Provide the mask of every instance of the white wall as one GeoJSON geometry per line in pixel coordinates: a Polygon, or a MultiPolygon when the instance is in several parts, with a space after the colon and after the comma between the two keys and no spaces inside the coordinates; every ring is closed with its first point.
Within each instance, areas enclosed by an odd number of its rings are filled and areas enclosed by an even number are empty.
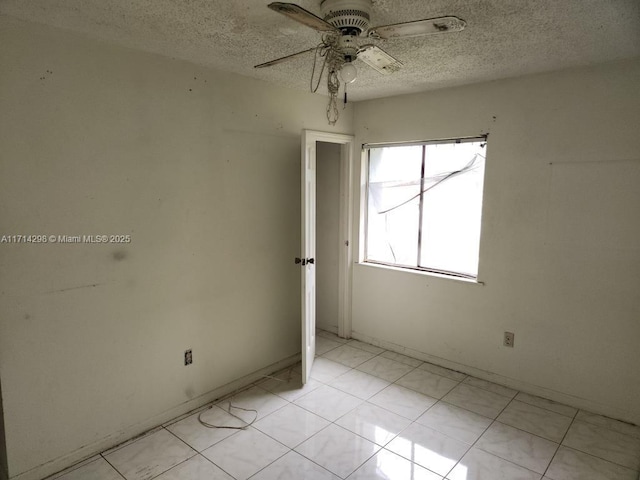
{"type": "Polygon", "coordinates": [[[356,143],[438,139],[489,133],[479,271],[480,285],[360,265],[354,267],[353,322],[354,336],[411,352],[434,361],[574,405],[640,423],[640,212],[640,150],[637,143],[640,130],[640,63],[636,60],[426,93],[357,103],[355,114],[356,143]],[[503,331],[515,332],[515,349],[502,347],[503,331]]]}
{"type": "Polygon", "coordinates": [[[0,17],[0,230],[0,234],[132,235],[130,245],[54,244],[1,244],[0,316],[0,368],[10,477],[32,478],[63,467],[109,442],[122,440],[122,431],[131,434],[211,390],[276,362],[286,359],[300,352],[300,269],[292,262],[300,247],[300,135],[303,128],[348,133],[353,123],[350,106],[334,129],[326,124],[326,98],[282,89],[253,80],[202,68],[183,62],[103,44],[54,29],[0,17]],[[193,348],[194,365],[183,367],[183,351],[193,348]]]}
{"type": "Polygon", "coordinates": [[[338,300],[339,258],[340,241],[339,236],[340,192],[340,163],[341,145],[322,142],[318,142],[316,152],[316,256],[316,323],[319,328],[337,333],[338,325],[338,300]]]}

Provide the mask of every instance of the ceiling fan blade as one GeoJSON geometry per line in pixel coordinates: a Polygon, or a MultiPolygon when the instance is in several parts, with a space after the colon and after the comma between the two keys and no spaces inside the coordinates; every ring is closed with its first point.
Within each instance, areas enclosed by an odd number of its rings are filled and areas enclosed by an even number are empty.
{"type": "Polygon", "coordinates": [[[289,60],[300,55],[313,51],[315,51],[317,47],[314,47],[309,49],[289,55],[254,66],[254,68],[262,68],[267,67],[281,63],[289,60]]]}
{"type": "Polygon", "coordinates": [[[357,55],[357,58],[362,60],[368,65],[383,74],[389,74],[397,71],[402,67],[402,63],[377,46],[371,44],[362,46],[357,55]]]}
{"type": "Polygon", "coordinates": [[[435,18],[375,27],[368,30],[368,36],[375,38],[388,39],[402,37],[410,37],[433,34],[453,32],[457,32],[463,30],[466,25],[465,21],[454,16],[448,16],[435,18]]]}
{"type": "Polygon", "coordinates": [[[339,32],[336,28],[319,17],[297,5],[292,3],[274,2],[267,7],[288,17],[313,29],[322,32],[339,32]]]}

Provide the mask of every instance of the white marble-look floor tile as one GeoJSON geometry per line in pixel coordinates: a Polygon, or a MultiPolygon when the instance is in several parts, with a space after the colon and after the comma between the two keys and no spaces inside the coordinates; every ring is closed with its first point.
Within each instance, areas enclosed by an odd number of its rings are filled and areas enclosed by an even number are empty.
{"type": "Polygon", "coordinates": [[[381,448],[377,445],[340,427],[332,424],[295,448],[297,452],[342,478],[347,477],[381,448]]]}
{"type": "Polygon", "coordinates": [[[310,392],[324,384],[313,378],[309,378],[306,384],[302,385],[301,373],[292,370],[288,370],[284,372],[276,375],[275,374],[274,378],[270,378],[260,384],[260,387],[288,401],[292,401],[310,392]]]}
{"type": "MultiPolygon", "coordinates": [[[[238,432],[237,430],[224,428],[211,428],[207,427],[200,422],[198,418],[200,413],[196,413],[176,423],[166,426],[167,429],[186,443],[199,452],[232,435],[238,432]]],[[[208,424],[218,426],[241,427],[247,424],[239,420],[216,406],[212,406],[211,408],[202,412],[202,420],[208,424]]]]}
{"type": "Polygon", "coordinates": [[[248,423],[257,418],[258,420],[286,405],[288,402],[282,398],[258,386],[254,386],[220,402],[216,405],[226,412],[230,412],[239,417],[248,423]],[[245,410],[256,410],[254,412],[245,410]],[[244,410],[233,407],[239,407],[244,410]]]}
{"type": "Polygon", "coordinates": [[[252,480],[340,480],[340,478],[294,451],[289,452],[259,472],[250,478],[252,480]]]}
{"type": "Polygon", "coordinates": [[[414,420],[424,413],[424,412],[438,401],[433,398],[398,385],[392,384],[368,400],[370,402],[411,420],[414,420]]]}
{"type": "Polygon", "coordinates": [[[362,400],[354,396],[341,391],[329,386],[325,385],[298,399],[293,403],[332,422],[361,404],[362,400]]]}
{"type": "Polygon", "coordinates": [[[375,357],[360,365],[355,369],[373,375],[389,382],[394,382],[414,369],[415,367],[383,357],[385,356],[380,355],[375,357]]]}
{"type": "Polygon", "coordinates": [[[351,475],[348,478],[348,480],[442,480],[442,477],[392,452],[382,449],[351,475]]]}
{"type": "Polygon", "coordinates": [[[353,395],[364,400],[369,398],[388,386],[391,383],[375,376],[356,370],[352,370],[334,379],[329,385],[333,387],[353,395]]]}
{"type": "Polygon", "coordinates": [[[425,362],[419,366],[419,368],[451,379],[460,382],[467,378],[466,374],[442,367],[431,363],[425,362]]]}
{"type": "Polygon", "coordinates": [[[259,431],[251,427],[217,443],[201,453],[203,455],[237,480],[245,480],[288,452],[288,448],[259,431]]]}
{"type": "Polygon", "coordinates": [[[293,448],[322,429],[326,427],[330,422],[308,411],[293,404],[289,404],[255,423],[253,426],[259,430],[287,446],[293,448]]]}
{"type": "Polygon", "coordinates": [[[351,368],[323,357],[318,357],[314,359],[311,372],[311,378],[323,383],[328,383],[337,377],[351,370],[351,368]]]}
{"type": "Polygon", "coordinates": [[[503,423],[542,437],[557,443],[561,442],[571,423],[572,418],[515,400],[508,405],[498,417],[497,420],[503,423]]]}
{"type": "Polygon", "coordinates": [[[443,401],[471,411],[479,414],[483,416],[495,419],[511,400],[509,398],[480,388],[461,383],[442,398],[443,401]]]}
{"type": "Polygon", "coordinates": [[[366,351],[359,348],[352,347],[347,344],[345,344],[324,354],[322,357],[352,368],[356,367],[377,355],[366,351]]]}
{"type": "Polygon", "coordinates": [[[197,455],[162,474],[153,480],[234,480],[233,478],[201,455],[197,455]]]}
{"type": "Polygon", "coordinates": [[[464,455],[471,445],[456,440],[432,429],[419,424],[413,423],[386,446],[386,449],[441,475],[445,476],[464,455]]]}
{"type": "Polygon", "coordinates": [[[379,445],[384,446],[412,422],[408,419],[375,405],[365,402],[350,412],[338,419],[335,423],[340,426],[369,440],[379,445]]]}
{"type": "Polygon", "coordinates": [[[478,449],[474,447],[461,460],[446,478],[449,480],[540,480],[541,475],[478,449]]]}
{"type": "Polygon", "coordinates": [[[443,402],[439,402],[426,412],[415,421],[460,441],[471,444],[475,442],[484,432],[492,422],[492,420],[464,409],[443,402]]]}
{"type": "Polygon", "coordinates": [[[484,389],[497,394],[505,396],[511,399],[515,397],[518,392],[510,388],[474,377],[469,377],[464,380],[465,384],[484,389]]]}
{"type": "Polygon", "coordinates": [[[459,382],[453,380],[430,372],[417,368],[398,380],[397,384],[411,389],[432,397],[440,399],[455,387],[459,382]]]}
{"type": "Polygon", "coordinates": [[[573,418],[576,414],[578,410],[575,408],[550,400],[522,392],[520,392],[516,395],[515,399],[541,408],[573,418]]]}
{"type": "Polygon", "coordinates": [[[69,470],[60,475],[50,477],[49,480],[83,480],[87,479],[96,480],[122,480],[122,476],[105,460],[101,457],[99,457],[78,467],[69,470]]]}
{"type": "Polygon", "coordinates": [[[640,440],[630,436],[616,432],[607,428],[575,420],[571,426],[563,442],[563,445],[595,456],[635,470],[640,470],[640,440]]]}
{"type": "Polygon", "coordinates": [[[640,426],[634,425],[600,415],[581,410],[580,410],[576,416],[576,420],[607,428],[614,431],[631,436],[640,440],[640,426]]]}
{"type": "Polygon", "coordinates": [[[385,349],[363,342],[354,339],[348,342],[348,345],[352,347],[359,348],[373,354],[377,355],[385,351],[385,349]]]}
{"type": "Polygon", "coordinates": [[[322,336],[317,335],[316,338],[315,352],[316,356],[320,356],[332,350],[344,344],[322,336]]]}
{"type": "Polygon", "coordinates": [[[500,423],[494,422],[478,441],[475,446],[480,449],[535,472],[543,474],[551,461],[558,447],[556,443],[500,423]]]}
{"type": "Polygon", "coordinates": [[[397,361],[413,367],[418,367],[423,363],[422,361],[405,355],[390,351],[386,351],[381,354],[382,357],[397,361]]]}
{"type": "Polygon", "coordinates": [[[136,441],[105,456],[106,460],[112,465],[128,480],[148,480],[160,474],[195,455],[197,452],[166,430],[162,429],[150,435],[143,437],[136,441]]]}
{"type": "Polygon", "coordinates": [[[349,342],[349,340],[344,338],[338,337],[337,334],[324,330],[318,330],[317,333],[316,338],[319,337],[327,338],[328,339],[344,344],[349,342]]]}
{"type": "Polygon", "coordinates": [[[593,456],[562,446],[561,445],[546,473],[547,477],[554,480],[637,480],[638,476],[638,472],[593,456]]]}

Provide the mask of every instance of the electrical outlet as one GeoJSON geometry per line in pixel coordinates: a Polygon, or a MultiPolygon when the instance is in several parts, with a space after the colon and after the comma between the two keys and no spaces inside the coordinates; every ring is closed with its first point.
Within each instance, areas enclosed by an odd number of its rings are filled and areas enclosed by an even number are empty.
{"type": "Polygon", "coordinates": [[[514,347],[514,333],[510,332],[504,332],[504,338],[503,345],[507,347],[514,347]]]}
{"type": "Polygon", "coordinates": [[[184,352],[184,365],[186,366],[192,364],[193,362],[192,350],[190,349],[189,349],[184,352]]]}

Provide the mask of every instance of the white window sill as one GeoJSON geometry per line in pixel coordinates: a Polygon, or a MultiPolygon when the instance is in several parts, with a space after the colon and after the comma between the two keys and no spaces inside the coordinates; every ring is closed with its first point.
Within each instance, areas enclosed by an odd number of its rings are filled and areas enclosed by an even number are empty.
{"type": "Polygon", "coordinates": [[[373,268],[398,272],[442,279],[474,285],[483,286],[485,282],[478,281],[478,279],[473,279],[455,276],[420,270],[416,270],[412,269],[393,266],[381,264],[364,262],[356,262],[356,265],[368,268],[373,268]]]}

